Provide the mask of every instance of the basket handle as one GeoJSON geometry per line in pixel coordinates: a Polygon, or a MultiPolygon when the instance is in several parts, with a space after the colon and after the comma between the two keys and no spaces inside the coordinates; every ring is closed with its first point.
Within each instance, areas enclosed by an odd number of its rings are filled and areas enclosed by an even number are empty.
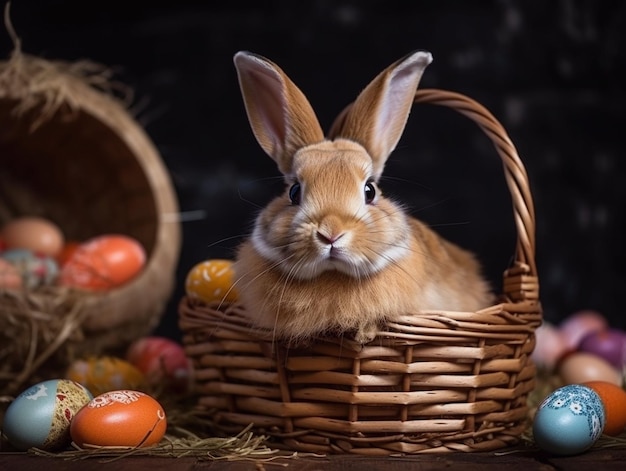
{"type": "Polygon", "coordinates": [[[522,300],[537,300],[539,291],[535,255],[535,213],[527,173],[515,147],[501,123],[483,106],[474,100],[464,95],[454,92],[437,89],[421,89],[416,92],[414,103],[425,103],[449,107],[471,119],[485,132],[492,141],[504,165],[505,177],[512,198],[517,236],[516,249],[512,266],[504,272],[504,293],[515,301],[522,300]]]}

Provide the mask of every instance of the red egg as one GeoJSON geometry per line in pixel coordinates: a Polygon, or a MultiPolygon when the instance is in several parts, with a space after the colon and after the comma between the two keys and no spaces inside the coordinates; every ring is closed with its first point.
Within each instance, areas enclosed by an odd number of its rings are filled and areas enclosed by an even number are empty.
{"type": "Polygon", "coordinates": [[[167,426],[166,416],[163,408],[154,398],[142,392],[131,390],[118,390],[105,393],[96,397],[76,413],[70,425],[70,432],[73,442],[80,447],[98,446],[121,447],[147,447],[157,444],[164,436],[167,426]]]}
{"type": "Polygon", "coordinates": [[[73,254],[80,246],[80,242],[76,241],[67,241],[62,248],[55,258],[56,258],[58,265],[61,267],[70,259],[73,254]]]}
{"type": "Polygon", "coordinates": [[[592,310],[582,310],[571,315],[561,322],[559,329],[569,348],[573,350],[577,349],[579,344],[583,337],[590,333],[608,328],[608,322],[599,312],[592,310]]]}
{"type": "Polygon", "coordinates": [[[61,284],[67,286],[89,290],[99,291],[108,290],[125,284],[137,275],[143,267],[146,261],[146,253],[140,243],[133,238],[123,235],[104,235],[89,240],[78,247],[66,262],[61,271],[61,284]]]}
{"type": "Polygon", "coordinates": [[[150,384],[179,392],[183,392],[188,389],[191,378],[191,363],[181,345],[173,340],[165,337],[152,336],[139,339],[132,343],[127,352],[126,359],[147,377],[150,384]]]}
{"type": "Polygon", "coordinates": [[[626,360],[626,333],[618,329],[606,329],[588,334],[584,337],[579,344],[578,350],[598,355],[606,360],[619,370],[621,370],[626,360]]]}

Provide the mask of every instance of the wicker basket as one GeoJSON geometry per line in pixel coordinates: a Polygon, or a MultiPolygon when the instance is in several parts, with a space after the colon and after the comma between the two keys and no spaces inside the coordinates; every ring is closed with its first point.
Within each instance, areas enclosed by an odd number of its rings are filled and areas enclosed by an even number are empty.
{"type": "Polygon", "coordinates": [[[363,346],[345,338],[322,338],[306,349],[288,348],[272,341],[271,333],[251,329],[241,305],[208,306],[183,298],[179,306],[179,320],[188,356],[194,361],[199,408],[212,412],[215,426],[224,433],[233,433],[252,423],[257,431],[269,436],[273,446],[299,451],[324,453],[405,454],[428,452],[492,450],[516,443],[528,424],[527,397],[535,384],[535,368],[530,358],[535,344],[534,331],[542,321],[535,262],[534,211],[526,173],[514,147],[503,128],[485,108],[463,95],[439,90],[420,90],[416,96],[416,103],[429,103],[451,107],[475,121],[492,140],[504,163],[505,175],[512,197],[518,238],[512,266],[505,271],[501,302],[478,312],[418,312],[387,324],[372,342],[363,346]]]}
{"type": "Polygon", "coordinates": [[[0,394],[14,394],[27,383],[57,374],[72,357],[124,348],[133,340],[150,332],[159,322],[174,287],[174,277],[180,249],[180,230],[177,199],[168,174],[155,147],[138,123],[131,117],[124,103],[112,93],[107,69],[88,62],[72,63],[52,62],[22,54],[18,47],[10,59],[0,65],[0,225],[15,217],[26,215],[45,217],[60,226],[68,240],[84,240],[101,234],[120,233],[136,238],[147,251],[147,263],[140,275],[121,287],[102,294],[92,294],[56,287],[26,291],[0,291],[0,394]]]}

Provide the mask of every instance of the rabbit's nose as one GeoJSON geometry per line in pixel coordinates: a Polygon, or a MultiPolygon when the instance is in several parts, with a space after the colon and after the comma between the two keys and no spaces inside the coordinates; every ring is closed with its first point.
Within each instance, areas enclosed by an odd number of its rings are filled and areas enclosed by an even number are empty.
{"type": "Polygon", "coordinates": [[[345,235],[345,233],[333,234],[325,234],[321,231],[317,231],[316,234],[318,240],[322,243],[328,245],[332,245],[334,244],[341,238],[345,235]]]}

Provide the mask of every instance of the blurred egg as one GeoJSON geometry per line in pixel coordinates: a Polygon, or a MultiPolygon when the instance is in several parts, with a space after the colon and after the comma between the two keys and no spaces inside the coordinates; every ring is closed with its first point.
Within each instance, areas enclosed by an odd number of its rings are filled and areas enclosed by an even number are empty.
{"type": "Polygon", "coordinates": [[[130,363],[122,359],[111,356],[102,356],[76,360],[70,364],[65,373],[66,378],[77,382],[83,385],[96,396],[109,391],[121,389],[142,389],[146,386],[144,374],[130,363]]]}
{"type": "Polygon", "coordinates": [[[532,356],[533,360],[538,367],[548,370],[552,370],[555,366],[560,358],[569,350],[567,343],[557,328],[553,325],[547,322],[535,329],[536,343],[532,356]]]}
{"type": "Polygon", "coordinates": [[[566,318],[560,323],[559,328],[563,337],[566,341],[569,348],[573,350],[577,349],[582,338],[590,333],[608,328],[608,322],[599,312],[591,310],[583,310],[575,313],[566,318]]]}
{"type": "Polygon", "coordinates": [[[81,242],[75,241],[67,241],[62,248],[55,258],[57,262],[60,267],[64,266],[71,257],[75,251],[79,248],[81,242]]]}
{"type": "Polygon", "coordinates": [[[64,237],[62,231],[57,225],[46,219],[38,217],[21,217],[7,222],[2,228],[1,235],[8,249],[27,249],[39,254],[54,257],[58,254],[62,247],[64,242],[64,237]]]}
{"type": "Polygon", "coordinates": [[[233,285],[234,280],[233,261],[222,259],[211,259],[196,264],[189,272],[186,278],[185,285],[186,294],[191,298],[207,303],[216,302],[234,302],[238,299],[238,294],[233,285]]]}
{"type": "Polygon", "coordinates": [[[14,265],[8,261],[0,258],[0,290],[5,289],[19,290],[23,287],[23,282],[21,274],[18,268],[14,265]]]}
{"type": "Polygon", "coordinates": [[[616,368],[621,370],[626,360],[626,333],[618,329],[604,329],[606,330],[597,331],[590,333],[583,337],[579,344],[578,351],[587,352],[598,356],[606,360],[616,368]]]}
{"type": "Polygon", "coordinates": [[[142,269],[146,261],[146,253],[140,243],[133,238],[123,235],[104,235],[89,240],[82,244],[76,249],[65,263],[61,271],[61,281],[63,285],[82,289],[99,291],[108,290],[123,285],[135,277],[142,269]]]}
{"type": "Polygon", "coordinates": [[[80,447],[98,446],[123,447],[145,447],[157,444],[164,436],[167,425],[166,414],[160,403],[150,396],[142,392],[131,390],[119,390],[105,393],[94,398],[74,416],[70,428],[71,438],[80,447]]]}
{"type": "Polygon", "coordinates": [[[545,398],[539,407],[535,415],[533,425],[533,434],[535,442],[539,447],[548,452],[560,455],[572,455],[580,453],[590,448],[598,439],[601,435],[605,425],[605,414],[601,400],[597,393],[591,388],[576,384],[571,384],[559,388],[545,398]]]}
{"type": "Polygon", "coordinates": [[[626,430],[626,391],[621,387],[611,383],[603,381],[591,381],[583,383],[583,385],[591,388],[599,395],[604,407],[606,421],[603,433],[610,436],[617,436],[626,430]]]}
{"type": "Polygon", "coordinates": [[[2,253],[1,257],[16,267],[22,278],[23,286],[30,289],[34,289],[43,286],[51,285],[56,282],[59,274],[59,269],[57,263],[52,257],[31,251],[27,249],[11,249],[2,253]]]}
{"type": "Polygon", "coordinates": [[[605,381],[618,385],[622,383],[621,373],[605,360],[593,354],[582,352],[574,352],[565,356],[559,363],[557,367],[558,373],[564,383],[568,384],[572,383],[581,383],[598,380],[605,381]]]}
{"type": "Polygon", "coordinates": [[[171,339],[163,337],[153,336],[139,339],[132,343],[127,351],[126,359],[140,371],[144,374],[150,384],[179,392],[187,391],[191,378],[191,364],[185,353],[183,346],[171,339]]]}
{"type": "Polygon", "coordinates": [[[80,409],[93,398],[92,394],[80,384],[64,379],[54,379],[35,384],[20,394],[9,406],[6,411],[2,427],[7,440],[18,450],[25,451],[31,447],[35,447],[46,450],[54,450],[62,448],[70,444],[70,423],[80,409]]]}

